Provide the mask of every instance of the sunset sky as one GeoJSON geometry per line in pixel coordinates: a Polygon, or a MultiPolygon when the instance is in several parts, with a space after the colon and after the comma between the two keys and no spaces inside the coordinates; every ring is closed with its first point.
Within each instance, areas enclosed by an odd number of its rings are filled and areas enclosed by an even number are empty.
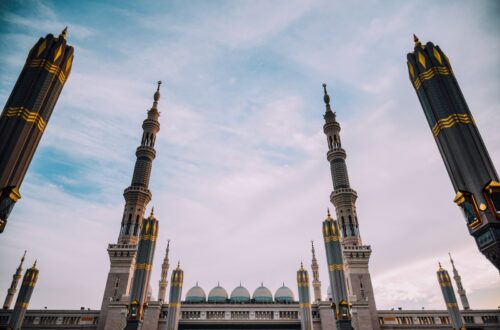
{"type": "Polygon", "coordinates": [[[161,127],[157,140],[150,187],[156,214],[160,227],[151,282],[155,298],[167,239],[171,239],[171,270],[179,259],[185,272],[184,295],[197,280],[207,293],[219,280],[229,293],[241,282],[252,292],[262,282],[274,292],[283,282],[297,293],[296,272],[302,262],[309,267],[311,261],[310,240],[315,240],[324,297],[329,286],[321,228],[332,188],[325,136],[322,131],[324,109],[322,83],[327,82],[333,108],[342,127],[341,133],[351,185],[358,193],[357,209],[363,243],[373,247],[370,267],[378,309],[446,309],[436,277],[438,260],[451,272],[448,252],[452,253],[473,309],[500,307],[500,279],[498,271],[479,252],[453,199],[455,193],[407,73],[406,54],[413,50],[413,32],[424,42],[433,41],[447,54],[493,162],[500,170],[500,4],[494,1],[281,1],[0,1],[0,101],[5,105],[31,47],[48,32],[57,35],[68,25],[68,43],[76,49],[73,67],[21,188],[22,199],[16,204],[4,233],[0,235],[0,297],[5,294],[24,250],[28,250],[25,268],[37,258],[40,274],[29,308],[100,308],[109,264],[106,245],[117,242],[124,204],[123,191],[130,183],[146,110],[151,107],[157,80],[163,81],[159,106],[161,127]]]}

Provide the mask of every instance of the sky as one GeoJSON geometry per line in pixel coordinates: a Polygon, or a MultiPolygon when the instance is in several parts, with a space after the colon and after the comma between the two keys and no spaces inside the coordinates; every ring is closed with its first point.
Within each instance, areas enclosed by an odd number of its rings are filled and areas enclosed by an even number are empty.
{"type": "Polygon", "coordinates": [[[338,115],[351,185],[358,193],[357,211],[363,243],[371,246],[370,270],[378,309],[446,309],[436,277],[438,260],[451,272],[448,252],[452,253],[473,309],[500,307],[500,278],[497,270],[479,252],[453,199],[455,193],[407,73],[406,54],[413,50],[413,32],[424,42],[433,41],[447,54],[494,164],[500,164],[500,93],[500,5],[493,1],[147,1],[1,1],[0,6],[0,100],[6,101],[23,66],[29,49],[46,33],[58,34],[68,25],[68,43],[75,48],[73,67],[20,190],[22,197],[11,214],[7,228],[0,238],[0,294],[5,294],[24,250],[28,250],[25,268],[37,258],[40,274],[29,308],[99,308],[110,263],[106,246],[117,241],[124,204],[123,191],[130,183],[146,110],[151,107],[157,80],[163,81],[159,106],[161,114],[150,186],[153,198],[147,210],[154,205],[160,228],[151,280],[153,296],[157,296],[160,271],[167,242],[171,238],[170,256],[171,270],[179,260],[185,273],[184,293],[197,282],[207,292],[219,282],[230,293],[240,282],[252,292],[262,282],[274,292],[283,282],[297,294],[296,273],[302,260],[309,267],[311,260],[311,240],[315,240],[324,297],[329,283],[320,223],[326,216],[332,184],[327,156],[327,142],[322,130],[324,109],[322,83],[327,83],[333,109],[338,115]]]}

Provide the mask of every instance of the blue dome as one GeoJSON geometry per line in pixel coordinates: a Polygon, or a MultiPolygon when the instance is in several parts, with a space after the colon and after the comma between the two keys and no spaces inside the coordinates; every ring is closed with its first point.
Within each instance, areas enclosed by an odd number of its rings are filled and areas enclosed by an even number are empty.
{"type": "Polygon", "coordinates": [[[206,295],[203,289],[196,284],[195,286],[188,290],[187,294],[186,295],[186,302],[193,303],[202,303],[206,302],[206,295]]]}
{"type": "Polygon", "coordinates": [[[278,288],[278,289],[275,294],[275,301],[281,303],[289,303],[294,301],[294,297],[293,293],[289,288],[284,285],[282,287],[278,288]]]}
{"type": "Polygon", "coordinates": [[[250,301],[250,294],[248,290],[240,284],[240,286],[236,287],[232,292],[230,298],[231,302],[240,303],[245,303],[250,301]]]}
{"type": "Polygon", "coordinates": [[[225,303],[227,300],[228,296],[227,292],[224,288],[219,285],[215,287],[209,292],[208,298],[208,302],[211,303],[225,303]]]}
{"type": "Polygon", "coordinates": [[[261,286],[256,289],[253,294],[253,299],[258,303],[271,303],[273,300],[272,294],[270,290],[266,287],[261,284],[261,286]]]}

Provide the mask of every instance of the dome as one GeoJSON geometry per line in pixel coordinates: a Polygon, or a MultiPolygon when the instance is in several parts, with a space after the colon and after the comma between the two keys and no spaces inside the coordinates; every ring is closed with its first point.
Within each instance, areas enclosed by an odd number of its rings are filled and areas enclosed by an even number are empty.
{"type": "Polygon", "coordinates": [[[215,303],[226,302],[228,296],[227,292],[224,288],[219,285],[218,285],[212,289],[209,293],[208,298],[208,302],[211,303],[215,303]]]}
{"type": "Polygon", "coordinates": [[[294,297],[293,293],[288,287],[283,284],[283,286],[279,288],[278,289],[275,294],[275,301],[281,303],[287,303],[292,302],[294,301],[294,297]]]}
{"type": "Polygon", "coordinates": [[[195,286],[188,290],[187,294],[186,295],[186,302],[191,303],[202,303],[206,302],[206,295],[203,289],[196,284],[195,286]]]}
{"type": "Polygon", "coordinates": [[[236,287],[232,292],[230,298],[231,302],[235,302],[239,303],[248,302],[250,301],[250,294],[248,290],[240,284],[240,286],[236,287]]]}
{"type": "Polygon", "coordinates": [[[269,303],[273,301],[273,299],[271,291],[266,287],[261,284],[261,286],[256,289],[253,294],[253,299],[258,303],[269,303]]]}

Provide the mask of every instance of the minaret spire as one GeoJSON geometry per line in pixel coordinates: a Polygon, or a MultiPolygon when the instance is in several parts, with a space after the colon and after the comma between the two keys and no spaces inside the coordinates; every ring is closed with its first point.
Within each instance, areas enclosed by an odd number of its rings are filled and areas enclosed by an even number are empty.
{"type": "Polygon", "coordinates": [[[456,298],[454,293],[452,284],[448,273],[439,262],[439,267],[437,271],[437,275],[438,281],[440,286],[451,323],[453,329],[463,329],[464,324],[459,310],[456,298]]]}
{"type": "MultiPolygon", "coordinates": [[[[368,308],[358,314],[358,319],[368,327],[375,330],[379,329],[379,323],[374,294],[369,271],[369,259],[372,251],[370,245],[363,245],[359,229],[356,205],[357,193],[350,185],[346,162],[347,152],[343,149],[340,136],[341,126],[337,121],[335,113],[331,111],[330,100],[326,90],[326,84],[323,84],[324,98],[326,109],[324,116],[325,123],[322,129],[327,138],[328,149],[327,156],[330,168],[333,186],[333,191],[330,195],[330,201],[335,207],[335,211],[340,231],[339,239],[343,247],[339,253],[343,253],[343,265],[338,265],[334,267],[342,267],[348,284],[348,294],[354,307],[359,304],[368,304],[368,308]]],[[[332,220],[329,211],[326,223],[331,227],[332,220]]],[[[339,299],[338,304],[343,300],[347,303],[347,299],[339,299]]],[[[331,283],[332,291],[336,285],[331,283]]],[[[327,251],[327,255],[332,253],[327,251]]]]}
{"type": "Polygon", "coordinates": [[[162,265],[161,278],[159,282],[159,291],[158,300],[163,302],[166,303],[165,299],[168,282],[169,259],[169,250],[170,240],[167,241],[167,246],[165,256],[162,265]]]}
{"type": "Polygon", "coordinates": [[[314,301],[321,301],[321,283],[319,279],[319,267],[315,254],[314,241],[311,241],[312,255],[312,260],[311,267],[313,275],[313,279],[312,283],[314,292],[314,301]]]}
{"type": "Polygon", "coordinates": [[[130,186],[124,190],[125,204],[117,244],[109,244],[108,249],[111,264],[110,269],[105,287],[97,329],[101,330],[105,328],[109,305],[110,301],[121,300],[123,295],[130,295],[131,282],[134,270],[133,266],[138,252],[138,245],[142,227],[145,222],[145,212],[148,204],[153,196],[148,188],[152,169],[152,163],[156,156],[155,143],[157,134],[160,129],[158,106],[160,95],[160,81],[153,96],[153,104],[142,124],[143,132],[140,144],[136,150],[136,161],[130,186]]]}
{"type": "Polygon", "coordinates": [[[470,309],[470,307],[467,296],[466,297],[466,292],[463,287],[461,280],[461,278],[456,268],[453,260],[451,256],[451,253],[449,253],[450,261],[452,265],[455,283],[457,284],[457,293],[458,293],[462,303],[463,309],[466,310],[470,309]]]}
{"type": "Polygon", "coordinates": [[[7,294],[3,307],[3,309],[9,309],[12,303],[15,294],[17,290],[18,283],[22,275],[22,266],[25,259],[26,254],[26,250],[25,250],[15,274],[13,275],[13,279],[10,287],[7,294]]]}

